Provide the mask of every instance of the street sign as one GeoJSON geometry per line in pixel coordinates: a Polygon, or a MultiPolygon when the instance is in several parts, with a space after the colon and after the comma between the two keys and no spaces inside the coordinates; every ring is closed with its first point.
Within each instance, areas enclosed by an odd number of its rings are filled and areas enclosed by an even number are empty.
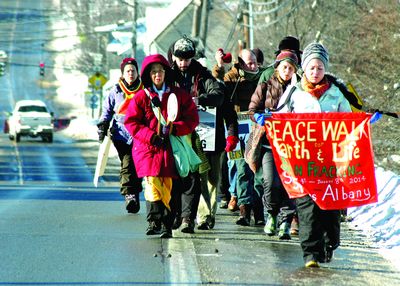
{"type": "Polygon", "coordinates": [[[103,75],[100,73],[98,72],[91,76],[88,81],[90,81],[89,82],[95,90],[101,90],[104,85],[107,81],[107,78],[103,75]]]}

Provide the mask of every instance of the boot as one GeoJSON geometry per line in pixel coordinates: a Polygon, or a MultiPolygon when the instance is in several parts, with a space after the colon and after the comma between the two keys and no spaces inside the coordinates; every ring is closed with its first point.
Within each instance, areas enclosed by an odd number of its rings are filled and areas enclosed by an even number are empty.
{"type": "Polygon", "coordinates": [[[280,240],[289,240],[291,239],[290,232],[290,228],[291,224],[288,222],[283,222],[280,226],[278,236],[280,240]]]}
{"type": "Polygon", "coordinates": [[[267,235],[272,236],[276,234],[277,222],[277,217],[272,215],[269,212],[267,215],[267,222],[264,228],[264,231],[267,235]]]}
{"type": "Polygon", "coordinates": [[[237,204],[237,197],[235,196],[231,196],[231,198],[228,205],[228,209],[233,212],[237,211],[238,209],[239,211],[239,208],[237,204]]]}
{"type": "Polygon", "coordinates": [[[239,218],[236,222],[237,225],[248,226],[250,225],[250,218],[251,210],[250,205],[240,205],[239,208],[240,214],[239,218]]]}
{"type": "Polygon", "coordinates": [[[149,221],[148,227],[147,227],[146,231],[146,235],[152,235],[159,234],[161,230],[161,222],[159,221],[149,221]]]}

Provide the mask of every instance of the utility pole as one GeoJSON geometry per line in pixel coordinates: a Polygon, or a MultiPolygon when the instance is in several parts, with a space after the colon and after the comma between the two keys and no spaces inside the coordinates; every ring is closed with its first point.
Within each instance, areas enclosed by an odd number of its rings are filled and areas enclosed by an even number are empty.
{"type": "Polygon", "coordinates": [[[132,0],[133,9],[132,16],[132,36],[131,40],[132,48],[132,57],[135,58],[136,54],[136,47],[137,47],[136,43],[137,35],[136,29],[137,13],[137,0],[132,0]]]}
{"type": "Polygon", "coordinates": [[[200,6],[201,8],[201,0],[197,0],[193,1],[194,6],[193,17],[192,30],[191,34],[192,38],[197,38],[199,35],[199,28],[201,13],[200,6]]]}
{"type": "Polygon", "coordinates": [[[253,30],[254,32],[253,22],[254,18],[253,14],[253,10],[252,1],[250,1],[248,2],[249,18],[249,48],[252,49],[254,48],[254,35],[253,30]]]}
{"type": "Polygon", "coordinates": [[[249,31],[249,16],[248,9],[246,9],[245,5],[246,1],[242,0],[240,5],[243,9],[244,11],[242,15],[244,40],[244,43],[242,43],[239,45],[243,48],[247,48],[249,44],[250,40],[249,31]]]}
{"type": "Polygon", "coordinates": [[[204,47],[206,47],[206,37],[208,30],[208,20],[209,8],[208,1],[210,0],[202,0],[202,7],[201,20],[200,35],[200,39],[202,42],[204,47]]]}

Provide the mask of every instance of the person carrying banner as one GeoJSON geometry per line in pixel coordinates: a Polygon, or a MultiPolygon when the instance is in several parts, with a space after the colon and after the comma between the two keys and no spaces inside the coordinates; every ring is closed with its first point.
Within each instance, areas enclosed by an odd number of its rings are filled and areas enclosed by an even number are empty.
{"type": "Polygon", "coordinates": [[[142,179],[137,177],[136,169],[132,157],[132,146],[133,142],[132,137],[126,129],[124,125],[125,115],[130,102],[137,92],[144,88],[138,73],[138,66],[135,58],[124,58],[120,64],[121,76],[117,84],[111,90],[104,100],[102,107],[102,113],[97,124],[98,130],[99,142],[103,142],[109,128],[111,132],[111,139],[117,151],[120,161],[120,172],[119,176],[120,182],[120,194],[124,196],[126,209],[128,213],[137,213],[140,209],[140,205],[139,194],[142,190],[142,179]],[[112,127],[109,126],[112,121],[112,127]]]}
{"type": "MultiPolygon", "coordinates": [[[[194,57],[196,53],[195,45],[192,40],[185,36],[175,42],[173,52],[173,62],[172,67],[175,76],[176,84],[190,93],[195,103],[203,110],[212,109],[216,109],[215,122],[215,138],[214,150],[204,152],[211,168],[204,170],[199,170],[201,174],[201,199],[195,194],[187,205],[192,205],[191,211],[186,211],[182,208],[182,220],[181,231],[190,233],[194,232],[194,221],[197,213],[197,218],[198,228],[203,230],[212,229],[215,223],[215,217],[218,206],[217,203],[217,188],[219,184],[221,169],[221,164],[224,148],[227,146],[235,147],[238,142],[237,135],[237,116],[233,109],[233,106],[225,96],[223,83],[216,80],[208,69],[200,64],[194,57]],[[228,137],[225,138],[224,120],[228,131],[228,137]]],[[[182,201],[182,206],[186,205],[183,202],[189,200],[185,196],[184,191],[182,201]]],[[[196,132],[192,135],[197,136],[196,132]]]]}
{"type": "MultiPolygon", "coordinates": [[[[301,66],[304,72],[300,82],[296,84],[295,88],[293,92],[285,92],[280,101],[279,106],[284,105],[281,112],[295,112],[299,113],[308,112],[351,112],[352,110],[349,102],[337,86],[326,75],[329,65],[329,54],[325,47],[319,43],[310,43],[303,51],[301,66]]],[[[340,244],[340,210],[322,210],[308,194],[301,194],[296,200],[297,210],[299,218],[299,239],[303,253],[303,257],[306,267],[319,267],[319,263],[330,262],[333,256],[333,252],[340,244]]]]}
{"type": "Polygon", "coordinates": [[[145,234],[149,235],[160,234],[161,238],[172,238],[172,226],[175,203],[174,192],[170,192],[178,178],[178,174],[170,142],[170,135],[181,136],[191,134],[199,122],[196,106],[188,93],[174,84],[172,71],[167,60],[160,54],[146,56],[143,61],[141,73],[144,89],[138,92],[131,102],[126,113],[125,126],[135,140],[132,151],[133,159],[137,168],[138,177],[144,177],[145,183],[145,188],[144,192],[146,201],[148,226],[145,234]],[[177,99],[178,110],[174,122],[169,122],[167,108],[168,100],[174,93],[177,99]]]}
{"type": "MultiPolygon", "coordinates": [[[[224,81],[226,88],[226,95],[234,105],[236,112],[241,112],[248,111],[248,107],[250,102],[251,97],[257,86],[257,80],[246,80],[244,76],[244,72],[256,74],[258,71],[257,57],[252,50],[244,49],[239,52],[238,62],[234,64],[232,68],[225,73],[225,67],[221,52],[217,50],[215,57],[217,63],[214,67],[212,72],[215,77],[224,81]]],[[[236,196],[232,194],[231,201],[236,199],[239,207],[240,215],[236,222],[239,225],[246,226],[250,225],[252,210],[256,227],[265,224],[264,213],[262,202],[263,189],[262,184],[255,185],[253,174],[248,165],[242,157],[229,162],[231,168],[236,168],[236,179],[232,181],[236,192],[236,196]]],[[[225,149],[228,152],[233,150],[225,149]]]]}
{"type": "MultiPolygon", "coordinates": [[[[278,233],[279,239],[291,239],[290,234],[290,227],[295,211],[295,207],[294,203],[288,196],[281,182],[276,169],[270,144],[265,136],[262,140],[261,159],[261,168],[257,169],[255,173],[256,181],[261,181],[264,188],[263,200],[264,208],[267,213],[267,219],[264,230],[267,235],[272,236],[278,233]]],[[[249,111],[254,113],[252,119],[263,127],[265,119],[262,114],[264,110],[274,110],[278,107],[278,103],[283,93],[292,86],[290,84],[297,82],[296,73],[298,66],[298,59],[296,54],[290,51],[283,51],[278,54],[274,65],[275,71],[269,80],[258,85],[252,96],[249,106],[249,111]]]]}

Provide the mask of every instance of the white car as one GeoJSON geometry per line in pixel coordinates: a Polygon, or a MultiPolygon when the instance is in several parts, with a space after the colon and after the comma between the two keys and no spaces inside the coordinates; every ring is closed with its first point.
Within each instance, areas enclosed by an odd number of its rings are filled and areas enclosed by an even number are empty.
{"type": "Polygon", "coordinates": [[[8,59],[7,53],[3,50],[0,50],[0,62],[6,62],[8,59]]]}
{"type": "Polygon", "coordinates": [[[46,105],[43,101],[39,100],[21,100],[17,102],[13,111],[8,119],[9,131],[9,136],[10,140],[16,140],[16,143],[20,141],[21,136],[39,137],[40,136],[44,142],[53,142],[53,118],[52,113],[50,113],[46,105]]]}

